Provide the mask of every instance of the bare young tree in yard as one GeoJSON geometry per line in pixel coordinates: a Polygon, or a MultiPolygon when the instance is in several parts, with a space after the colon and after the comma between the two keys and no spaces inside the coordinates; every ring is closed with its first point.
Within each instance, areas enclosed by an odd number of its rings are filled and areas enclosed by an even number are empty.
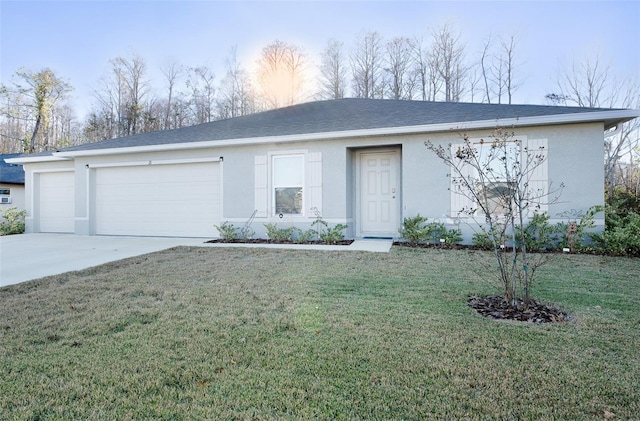
{"type": "MultiPolygon", "coordinates": [[[[6,105],[2,111],[5,122],[4,127],[11,128],[11,119],[24,118],[27,122],[29,133],[17,134],[14,130],[3,134],[3,141],[16,140],[16,135],[21,137],[23,152],[32,153],[61,146],[64,142],[65,133],[69,137],[73,117],[68,108],[61,107],[71,89],[70,85],[59,77],[50,69],[46,68],[38,72],[26,70],[16,72],[17,81],[13,81],[13,87],[0,86],[0,94],[3,98],[6,105]]],[[[15,125],[16,129],[22,125],[15,125]]]]}
{"type": "Polygon", "coordinates": [[[525,229],[530,218],[539,217],[541,211],[547,204],[556,200],[562,187],[550,189],[546,183],[540,180],[540,172],[545,170],[547,156],[546,146],[538,141],[520,141],[513,132],[498,128],[485,138],[473,139],[464,134],[460,143],[443,146],[427,141],[425,146],[440,158],[451,170],[451,193],[464,198],[459,209],[451,209],[452,214],[467,217],[474,221],[479,217],[481,234],[491,242],[497,268],[497,275],[503,288],[504,298],[510,307],[527,309],[532,302],[531,289],[538,268],[547,261],[546,255],[532,253],[528,248],[532,243],[530,233],[525,229]]]}
{"type": "Polygon", "coordinates": [[[321,58],[319,82],[320,82],[320,89],[319,96],[324,99],[340,99],[345,97],[347,80],[347,68],[343,51],[343,42],[333,39],[329,40],[325,49],[322,54],[321,58]]]}
{"type": "Polygon", "coordinates": [[[352,93],[354,97],[371,99],[376,98],[382,98],[384,93],[383,68],[383,54],[382,37],[376,32],[367,32],[358,36],[354,47],[350,55],[351,68],[352,74],[352,93]]]}
{"type": "Polygon", "coordinates": [[[265,105],[269,109],[292,105],[303,101],[307,93],[306,88],[307,57],[303,51],[297,46],[277,40],[263,48],[258,64],[258,70],[257,79],[262,99],[265,105]]]}

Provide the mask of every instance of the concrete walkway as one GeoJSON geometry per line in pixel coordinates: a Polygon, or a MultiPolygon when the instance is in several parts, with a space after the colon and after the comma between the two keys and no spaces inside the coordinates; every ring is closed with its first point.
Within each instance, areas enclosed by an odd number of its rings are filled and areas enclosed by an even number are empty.
{"type": "Polygon", "coordinates": [[[388,252],[392,244],[391,240],[358,240],[348,246],[309,245],[233,244],[205,243],[206,239],[198,238],[121,237],[107,236],[83,236],[67,234],[21,234],[23,235],[0,236],[0,287],[6,286],[47,276],[84,269],[106,263],[179,246],[220,247],[257,247],[295,249],[388,252]]]}

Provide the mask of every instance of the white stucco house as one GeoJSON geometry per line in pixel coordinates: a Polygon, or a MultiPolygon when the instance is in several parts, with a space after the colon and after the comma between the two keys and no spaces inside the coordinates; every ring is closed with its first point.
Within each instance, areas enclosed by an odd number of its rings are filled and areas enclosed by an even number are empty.
{"type": "Polygon", "coordinates": [[[4,159],[11,159],[20,156],[20,154],[5,154],[0,156],[0,212],[11,207],[15,207],[21,210],[25,209],[25,174],[22,165],[13,163],[7,163],[4,159]]]}
{"type": "Polygon", "coordinates": [[[443,145],[459,143],[463,132],[472,137],[484,137],[498,126],[507,127],[530,146],[544,148],[549,157],[536,182],[565,184],[561,200],[545,209],[552,218],[572,210],[584,210],[604,202],[603,169],[604,138],[614,127],[639,115],[637,110],[603,109],[530,105],[505,105],[384,100],[346,99],[306,103],[241,117],[172,130],[135,135],[7,160],[11,163],[24,165],[26,192],[26,232],[53,232],[89,235],[178,236],[212,238],[219,235],[213,225],[228,221],[239,226],[249,222],[258,236],[264,237],[264,223],[274,222],[308,228],[319,213],[326,222],[348,224],[347,237],[396,237],[403,218],[419,214],[449,224],[458,224],[459,197],[450,191],[451,181],[448,169],[424,144],[426,140],[443,145]]]}

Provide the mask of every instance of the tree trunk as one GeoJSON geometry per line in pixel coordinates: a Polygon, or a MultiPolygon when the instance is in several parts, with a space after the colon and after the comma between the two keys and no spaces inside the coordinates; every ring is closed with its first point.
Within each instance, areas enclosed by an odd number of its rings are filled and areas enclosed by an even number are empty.
{"type": "Polygon", "coordinates": [[[29,144],[29,148],[28,153],[33,154],[31,153],[35,153],[35,149],[36,143],[35,145],[36,140],[39,130],[41,120],[41,116],[42,115],[38,114],[32,135],[29,144]]]}

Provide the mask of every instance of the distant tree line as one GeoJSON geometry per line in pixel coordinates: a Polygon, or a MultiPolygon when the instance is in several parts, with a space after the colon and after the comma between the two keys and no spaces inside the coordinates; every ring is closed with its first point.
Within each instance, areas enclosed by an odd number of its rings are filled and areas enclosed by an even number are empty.
{"type": "MultiPolygon", "coordinates": [[[[518,52],[518,35],[488,37],[483,41],[480,51],[469,51],[454,28],[446,24],[425,37],[399,37],[386,39],[374,30],[358,33],[348,48],[341,40],[329,39],[316,63],[300,46],[276,40],[263,48],[257,61],[247,66],[239,61],[236,48],[228,52],[221,77],[217,77],[210,65],[185,66],[176,61],[168,61],[159,69],[162,76],[160,83],[150,80],[148,66],[143,57],[137,54],[111,59],[104,74],[96,83],[92,107],[83,121],[78,121],[69,103],[72,85],[48,68],[37,71],[19,69],[8,83],[0,85],[0,153],[21,152],[32,153],[151,131],[171,129],[244,115],[316,99],[337,99],[345,97],[457,102],[510,103],[523,81],[519,72],[524,63],[518,52]],[[163,86],[159,91],[151,86],[163,86]]],[[[558,72],[555,85],[546,95],[546,103],[592,107],[640,108],[640,90],[636,79],[620,79],[597,57],[574,63],[558,72]]],[[[638,150],[638,121],[623,126],[619,132],[606,138],[605,168],[608,181],[614,185],[622,164],[635,166],[638,150]]]]}

